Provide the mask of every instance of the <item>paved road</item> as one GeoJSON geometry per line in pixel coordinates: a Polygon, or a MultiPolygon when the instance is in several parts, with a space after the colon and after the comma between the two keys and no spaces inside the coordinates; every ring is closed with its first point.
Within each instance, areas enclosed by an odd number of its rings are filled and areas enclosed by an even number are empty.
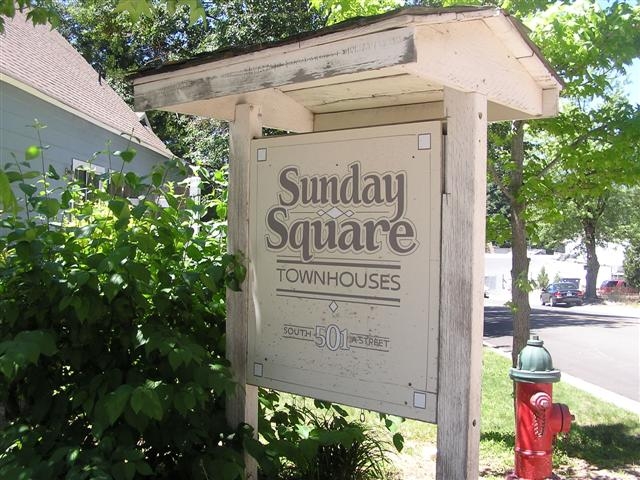
{"type": "MultiPolygon", "coordinates": [[[[531,332],[539,335],[552,355],[555,368],[586,381],[635,401],[640,401],[640,310],[609,308],[603,305],[576,307],[536,307],[532,309],[531,324],[531,332]]],[[[512,320],[509,310],[504,306],[485,304],[484,336],[485,342],[509,352],[512,344],[512,320]]]]}

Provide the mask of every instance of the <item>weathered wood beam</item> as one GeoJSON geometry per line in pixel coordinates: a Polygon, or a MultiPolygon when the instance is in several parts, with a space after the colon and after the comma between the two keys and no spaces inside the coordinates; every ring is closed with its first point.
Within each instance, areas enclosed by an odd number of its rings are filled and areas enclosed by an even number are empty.
{"type": "Polygon", "coordinates": [[[277,89],[272,88],[261,91],[197,101],[169,107],[165,110],[217,119],[232,122],[235,117],[237,105],[244,104],[261,105],[263,126],[293,132],[309,132],[313,130],[314,114],[302,105],[277,89]]]}
{"type": "Polygon", "coordinates": [[[315,114],[314,131],[340,130],[345,129],[408,123],[441,119],[444,117],[444,106],[443,102],[433,102],[429,103],[425,103],[405,105],[331,113],[321,114],[315,114]]]}
{"type": "Polygon", "coordinates": [[[478,93],[465,93],[446,88],[444,101],[447,124],[442,205],[439,359],[439,379],[437,415],[438,428],[436,478],[440,480],[478,479],[480,426],[484,264],[487,125],[487,97],[478,93]]]}
{"type": "MultiPolygon", "coordinates": [[[[249,165],[251,149],[251,139],[262,136],[261,108],[256,105],[241,104],[236,107],[234,120],[230,125],[230,153],[228,199],[228,252],[243,255],[249,251],[249,165]]],[[[246,287],[240,292],[227,291],[226,350],[226,355],[231,364],[233,378],[237,385],[234,393],[227,396],[226,403],[226,414],[228,423],[235,428],[242,423],[252,425],[257,435],[258,421],[258,388],[246,383],[246,373],[248,334],[248,329],[252,308],[250,291],[246,287]]],[[[252,457],[245,454],[245,479],[257,480],[257,466],[252,457]]]]}
{"type": "Polygon", "coordinates": [[[351,38],[307,48],[289,49],[243,56],[243,61],[232,63],[223,61],[211,63],[206,71],[196,68],[175,72],[171,75],[147,76],[134,80],[136,94],[135,103],[137,110],[161,109],[173,105],[255,91],[296,83],[406,64],[415,61],[417,56],[412,29],[403,28],[373,33],[367,36],[351,38]]]}

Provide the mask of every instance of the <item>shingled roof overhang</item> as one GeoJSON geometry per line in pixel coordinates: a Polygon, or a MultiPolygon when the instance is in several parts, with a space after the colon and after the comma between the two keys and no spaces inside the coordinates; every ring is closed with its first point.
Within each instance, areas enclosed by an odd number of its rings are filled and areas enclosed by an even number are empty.
{"type": "Polygon", "coordinates": [[[233,121],[235,106],[240,103],[261,104],[264,125],[291,131],[309,131],[339,128],[339,116],[347,112],[376,117],[374,111],[402,106],[404,121],[422,120],[427,110],[431,118],[445,115],[442,106],[445,87],[467,92],[478,92],[487,96],[489,121],[548,117],[557,114],[558,97],[562,83],[527,36],[524,26],[504,11],[493,7],[436,9],[416,7],[346,22],[308,34],[299,35],[273,44],[218,51],[185,61],[166,64],[158,68],[142,71],[133,77],[136,109],[141,110],[160,109],[233,121]]]}

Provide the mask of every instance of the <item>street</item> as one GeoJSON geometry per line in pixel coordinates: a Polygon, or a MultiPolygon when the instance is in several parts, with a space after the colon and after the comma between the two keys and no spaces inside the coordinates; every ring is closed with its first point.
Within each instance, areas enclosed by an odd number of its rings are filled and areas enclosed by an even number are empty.
{"type": "MultiPolygon", "coordinates": [[[[540,307],[538,302],[532,301],[531,332],[539,335],[552,356],[555,367],[568,374],[635,401],[640,401],[640,309],[601,305],[589,305],[578,307],[540,307]]],[[[486,301],[484,313],[484,340],[489,344],[502,350],[510,352],[512,343],[512,319],[509,309],[496,301],[486,301]]]]}

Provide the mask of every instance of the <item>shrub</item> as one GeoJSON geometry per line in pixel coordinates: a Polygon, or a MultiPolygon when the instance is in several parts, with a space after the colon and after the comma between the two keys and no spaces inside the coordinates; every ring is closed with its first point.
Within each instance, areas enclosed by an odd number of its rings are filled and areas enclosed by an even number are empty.
{"type": "Polygon", "coordinates": [[[549,277],[544,266],[540,268],[540,270],[536,279],[537,286],[541,289],[546,288],[549,284],[549,277]]]}
{"type": "Polygon", "coordinates": [[[633,243],[626,248],[623,265],[625,277],[629,285],[637,289],[640,289],[640,241],[633,243]]]}
{"type": "MultiPolygon", "coordinates": [[[[223,400],[232,385],[228,362],[224,359],[224,302],[226,287],[237,288],[244,276],[244,268],[224,250],[224,224],[220,221],[202,222],[200,218],[210,204],[177,195],[167,177],[172,169],[185,169],[176,160],[151,172],[150,183],[132,173],[109,172],[101,177],[102,189],[72,182],[54,189],[49,182],[59,178],[54,169],[45,170],[42,144],[28,148],[23,161],[15,161],[0,167],[1,230],[0,249],[0,479],[108,478],[127,480],[146,476],[156,478],[240,478],[243,464],[238,440],[225,422],[223,400]],[[113,194],[125,186],[139,195],[136,202],[113,194]],[[43,171],[34,174],[30,165],[40,158],[43,171]],[[161,208],[154,200],[162,197],[167,205],[161,208]]],[[[126,162],[134,160],[135,150],[107,153],[126,162]]],[[[218,196],[212,202],[224,218],[224,204],[218,196]]],[[[216,172],[215,180],[224,191],[224,172],[216,172]]]]}
{"type": "MultiPolygon", "coordinates": [[[[262,443],[252,438],[253,430],[245,424],[232,432],[225,421],[224,397],[234,386],[224,352],[226,288],[238,290],[246,271],[236,257],[225,253],[226,170],[219,170],[207,179],[213,193],[198,201],[176,194],[175,184],[165,179],[187,175],[185,166],[175,160],[154,169],[147,179],[121,171],[90,176],[97,187],[67,179],[54,188],[51,182],[62,180],[52,167],[45,168],[43,145],[29,146],[23,159],[0,166],[0,311],[3,315],[0,324],[0,479],[103,479],[130,480],[143,477],[235,480],[243,476],[243,448],[249,449],[268,478],[353,480],[386,478],[386,446],[367,425],[348,419],[346,411],[337,405],[315,401],[315,410],[280,401],[278,393],[261,390],[260,429],[262,443]],[[134,192],[134,200],[117,196],[122,191],[134,192]],[[38,158],[42,164],[38,173],[31,166],[38,158]]],[[[107,150],[102,153],[121,159],[123,165],[136,157],[133,148],[114,153],[107,150]]],[[[402,447],[402,437],[397,432],[393,437],[396,448],[402,447]]],[[[395,423],[381,414],[390,430],[395,423]]]]}
{"type": "MultiPolygon", "coordinates": [[[[261,460],[265,478],[287,480],[379,480],[391,478],[389,457],[390,443],[381,439],[384,433],[361,421],[354,420],[345,409],[336,404],[290,396],[284,401],[276,391],[261,390],[260,396],[259,433],[267,445],[264,452],[257,450],[255,457],[261,460]]],[[[398,422],[380,413],[380,419],[385,421],[386,427],[392,432],[396,430],[398,422]]],[[[402,449],[403,437],[396,432],[392,440],[398,451],[402,449]]]]}

